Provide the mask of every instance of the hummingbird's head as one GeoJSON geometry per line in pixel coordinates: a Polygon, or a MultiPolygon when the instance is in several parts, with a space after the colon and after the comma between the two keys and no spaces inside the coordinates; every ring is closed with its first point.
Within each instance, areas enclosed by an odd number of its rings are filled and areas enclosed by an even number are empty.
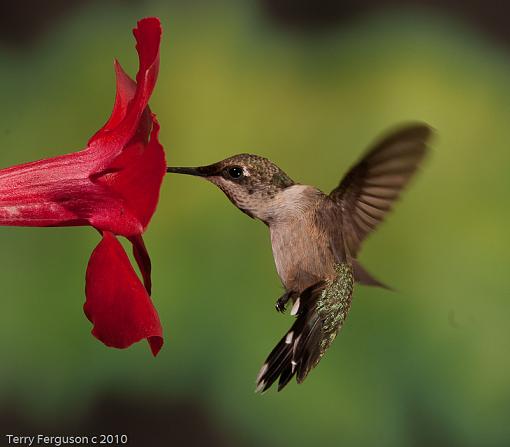
{"type": "Polygon", "coordinates": [[[264,220],[274,198],[281,191],[295,184],[283,171],[268,159],[253,154],[239,154],[213,164],[206,166],[192,168],[186,167],[168,167],[166,172],[185,174],[203,177],[219,187],[237,208],[254,218],[264,220]]]}

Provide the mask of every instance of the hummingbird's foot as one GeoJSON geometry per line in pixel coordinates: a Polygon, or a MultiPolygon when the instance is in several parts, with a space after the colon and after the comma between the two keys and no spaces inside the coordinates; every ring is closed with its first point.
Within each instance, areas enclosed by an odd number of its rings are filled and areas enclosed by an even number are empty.
{"type": "Polygon", "coordinates": [[[286,309],[286,305],[291,298],[293,298],[298,295],[297,292],[290,290],[291,291],[287,291],[275,302],[275,307],[278,312],[284,313],[286,309]]]}

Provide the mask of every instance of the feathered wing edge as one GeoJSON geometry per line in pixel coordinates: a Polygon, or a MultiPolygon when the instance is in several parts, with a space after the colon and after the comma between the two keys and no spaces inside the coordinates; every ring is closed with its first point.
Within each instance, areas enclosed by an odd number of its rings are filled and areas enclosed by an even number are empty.
{"type": "Polygon", "coordinates": [[[395,130],[379,141],[352,167],[339,184],[329,195],[342,209],[343,229],[346,244],[352,257],[356,257],[362,243],[367,236],[377,228],[391,210],[405,188],[413,177],[429,151],[428,145],[433,133],[432,129],[427,125],[422,123],[413,123],[395,130]]]}

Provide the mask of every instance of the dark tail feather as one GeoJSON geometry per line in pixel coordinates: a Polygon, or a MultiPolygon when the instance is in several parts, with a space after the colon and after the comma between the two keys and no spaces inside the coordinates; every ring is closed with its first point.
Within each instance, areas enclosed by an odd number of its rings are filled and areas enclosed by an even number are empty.
{"type": "Polygon", "coordinates": [[[320,282],[305,290],[296,301],[293,309],[296,313],[297,317],[293,325],[268,356],[258,375],[256,382],[256,392],[265,392],[279,377],[278,391],[284,388],[295,375],[299,384],[303,381],[313,367],[317,365],[321,357],[320,343],[322,336],[322,323],[316,310],[317,302],[326,286],[325,282],[320,282]]]}

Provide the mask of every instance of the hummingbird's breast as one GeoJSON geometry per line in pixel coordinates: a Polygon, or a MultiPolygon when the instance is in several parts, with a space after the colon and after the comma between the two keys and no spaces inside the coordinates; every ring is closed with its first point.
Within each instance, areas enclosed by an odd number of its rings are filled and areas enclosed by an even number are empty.
{"type": "Polygon", "coordinates": [[[319,190],[310,186],[302,185],[296,185],[286,189],[286,195],[280,198],[283,203],[276,219],[269,224],[273,255],[277,271],[282,283],[287,290],[301,291],[323,279],[330,279],[335,277],[335,256],[331,246],[331,239],[327,228],[318,219],[326,196],[319,190]]]}

